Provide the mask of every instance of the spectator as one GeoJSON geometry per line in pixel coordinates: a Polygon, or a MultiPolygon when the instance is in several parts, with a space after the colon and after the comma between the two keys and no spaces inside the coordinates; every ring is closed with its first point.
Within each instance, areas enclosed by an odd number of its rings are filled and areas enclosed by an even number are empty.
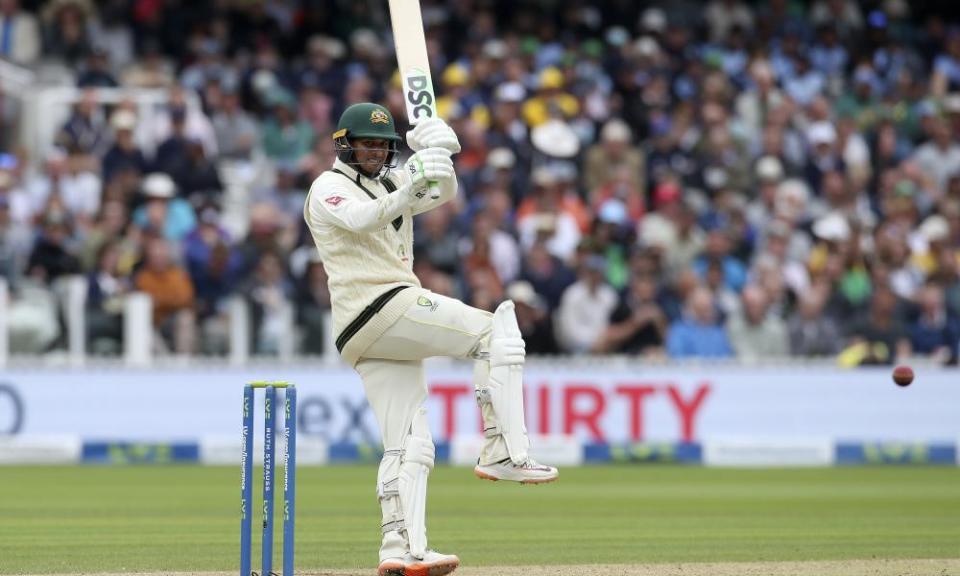
{"type": "Polygon", "coordinates": [[[909,356],[912,352],[908,333],[903,323],[902,314],[894,294],[887,286],[876,286],[871,298],[867,312],[854,322],[849,331],[847,345],[839,356],[839,362],[843,366],[875,365],[873,364],[890,365],[909,356]]]}
{"type": "Polygon", "coordinates": [[[716,266],[721,275],[723,287],[734,292],[739,293],[746,281],[746,271],[742,263],[731,255],[731,240],[727,230],[714,223],[715,228],[707,232],[703,254],[696,259],[693,264],[694,269],[702,279],[706,279],[708,271],[711,266],[716,266]]]}
{"type": "Polygon", "coordinates": [[[141,258],[142,248],[140,244],[141,230],[130,223],[129,216],[125,203],[116,199],[109,199],[101,205],[96,219],[83,239],[80,249],[80,257],[83,270],[90,272],[97,270],[97,265],[102,247],[109,242],[117,243],[119,251],[117,266],[120,275],[129,275],[141,258]]]}
{"type": "Polygon", "coordinates": [[[814,68],[826,77],[829,83],[834,85],[838,82],[842,81],[844,72],[847,67],[849,55],[845,47],[840,43],[836,28],[832,22],[826,22],[819,25],[817,31],[817,40],[811,50],[811,61],[814,68]]]}
{"type": "Polygon", "coordinates": [[[703,251],[706,244],[706,236],[697,222],[696,214],[692,206],[682,203],[678,206],[678,210],[674,222],[675,238],[674,243],[666,255],[666,265],[668,277],[673,279],[681,271],[690,268],[696,259],[703,251]]]}
{"type": "Polygon", "coordinates": [[[187,201],[176,196],[176,185],[168,175],[161,173],[151,173],[144,178],[141,190],[146,202],[135,210],[132,219],[137,226],[154,234],[160,235],[171,241],[180,241],[196,227],[196,216],[194,210],[187,201]]]}
{"type": "Polygon", "coordinates": [[[154,340],[161,345],[161,350],[171,350],[178,354],[189,354],[195,350],[196,333],[194,307],[195,300],[194,287],[187,272],[172,259],[171,248],[167,240],[159,236],[154,236],[147,241],[143,266],[134,276],[134,286],[151,297],[153,305],[153,325],[160,338],[154,340]]]}
{"type": "Polygon", "coordinates": [[[592,251],[602,255],[606,259],[607,267],[607,281],[615,289],[619,291],[626,287],[629,272],[628,251],[632,241],[630,236],[631,226],[625,206],[619,200],[610,199],[601,206],[594,221],[591,234],[587,240],[592,251]]]}
{"type": "Polygon", "coordinates": [[[306,200],[308,187],[304,187],[298,167],[294,165],[279,162],[276,166],[276,178],[273,186],[259,191],[253,198],[254,203],[264,203],[274,206],[285,227],[298,229],[303,218],[303,207],[306,200]]]}
{"type": "Polygon", "coordinates": [[[669,327],[666,348],[669,357],[678,359],[704,357],[723,358],[734,356],[727,334],[722,324],[718,322],[716,306],[712,295],[707,288],[700,286],[691,291],[685,302],[684,319],[675,320],[669,327]]]}
{"type": "Polygon", "coordinates": [[[263,126],[263,136],[262,145],[267,156],[276,161],[290,163],[295,163],[301,160],[309,151],[313,145],[314,135],[311,126],[297,117],[296,103],[293,97],[285,92],[274,95],[272,103],[272,115],[263,126]]]}
{"type": "Polygon", "coordinates": [[[637,227],[637,237],[640,244],[646,246],[659,246],[668,256],[674,254],[678,244],[677,233],[677,225],[682,209],[681,200],[682,192],[679,182],[671,177],[656,185],[653,192],[653,211],[647,213],[641,220],[637,227]]]}
{"type": "Polygon", "coordinates": [[[595,351],[608,327],[610,316],[617,304],[618,298],[615,291],[605,282],[606,268],[606,261],[601,255],[588,255],[582,262],[578,276],[578,280],[564,291],[556,317],[556,335],[562,350],[569,353],[582,354],[595,351]]]}
{"type": "Polygon", "coordinates": [[[857,127],[862,130],[872,130],[879,119],[878,101],[876,96],[878,81],[872,68],[866,65],[857,66],[853,79],[854,84],[852,92],[846,93],[837,100],[836,109],[838,116],[852,119],[857,127]]]}
{"type": "Polygon", "coordinates": [[[554,329],[549,312],[543,300],[527,281],[517,281],[507,287],[506,297],[514,301],[518,324],[526,346],[526,353],[532,355],[555,355],[559,352],[554,333],[554,329]]]}
{"type": "Polygon", "coordinates": [[[788,353],[788,340],[787,329],[782,319],[769,312],[770,304],[769,296],[761,287],[754,285],[747,285],[741,293],[741,305],[738,311],[727,320],[726,327],[730,342],[738,359],[749,362],[755,362],[759,360],[772,360],[786,357],[788,353]]]}
{"type": "Polygon", "coordinates": [[[917,297],[919,312],[917,317],[908,327],[911,346],[914,353],[931,357],[935,361],[942,364],[956,364],[960,346],[960,319],[948,311],[944,302],[944,292],[942,287],[933,283],[927,283],[920,291],[917,297]]]}
{"type": "Polygon", "coordinates": [[[937,55],[933,64],[933,73],[931,77],[930,90],[933,97],[943,97],[946,93],[960,90],[960,29],[955,26],[946,35],[943,52],[937,55]]]}
{"type": "Polygon", "coordinates": [[[207,156],[212,158],[218,155],[217,141],[213,126],[203,109],[199,106],[191,105],[191,96],[196,94],[179,85],[174,85],[169,91],[167,104],[153,115],[153,122],[143,127],[147,138],[154,142],[165,142],[173,132],[174,116],[182,111],[184,115],[183,126],[183,134],[186,139],[195,139],[202,142],[207,156]]]}
{"type": "MultiPolygon", "coordinates": [[[[836,349],[830,330],[860,328],[878,292],[888,287],[905,304],[921,297],[929,283],[942,286],[947,316],[960,314],[960,160],[955,159],[960,129],[960,35],[943,10],[838,0],[800,4],[716,0],[657,7],[618,1],[599,20],[543,9],[541,36],[527,39],[530,18],[503,19],[484,9],[470,30],[451,3],[433,3],[430,56],[438,70],[436,96],[464,146],[455,159],[463,199],[418,219],[415,270],[424,286],[491,310],[513,290],[527,331],[559,326],[560,302],[577,277],[570,269],[591,253],[606,259],[606,283],[620,291],[637,278],[657,278],[657,299],[666,318],[677,320],[695,288],[710,288],[717,322],[745,317],[739,290],[748,282],[768,293],[768,316],[789,320],[791,350],[798,355],[828,355],[836,349]],[[528,281],[533,294],[513,284],[528,281]]],[[[166,101],[115,100],[107,93],[84,89],[52,143],[27,139],[21,127],[63,114],[61,110],[33,110],[10,98],[0,100],[0,151],[26,149],[34,163],[0,152],[0,268],[12,284],[18,314],[54,301],[44,280],[29,286],[29,258],[52,213],[66,217],[62,249],[91,274],[107,240],[116,240],[116,275],[131,275],[141,257],[143,237],[166,236],[175,261],[185,260],[193,277],[203,342],[191,348],[207,353],[224,351],[227,327],[221,314],[223,298],[246,287],[268,252],[289,263],[298,286],[297,313],[306,350],[322,351],[322,276],[314,263],[307,288],[302,207],[307,184],[335,159],[332,120],[345,105],[360,100],[382,101],[401,119],[405,103],[385,41],[390,32],[358,2],[342,18],[308,7],[301,18],[285,3],[184,10],[154,2],[136,3],[132,14],[124,1],[50,0],[41,12],[46,53],[38,82],[112,87],[119,72],[125,86],[165,89],[166,101]],[[161,169],[174,175],[171,186],[144,177],[155,151],[161,169]],[[201,221],[206,207],[224,208],[221,224],[201,221]]],[[[37,66],[42,35],[30,14],[42,1],[0,0],[0,58],[37,66]]],[[[22,345],[41,351],[57,345],[60,329],[35,331],[45,314],[24,315],[22,345]]],[[[908,337],[917,318],[896,310],[908,337]]],[[[871,345],[851,363],[876,361],[871,345]]],[[[55,265],[44,256],[31,263],[45,273],[55,265]]]]}
{"type": "Polygon", "coordinates": [[[479,214],[474,218],[473,235],[469,242],[465,242],[465,246],[469,244],[484,243],[488,245],[486,249],[490,256],[492,265],[498,277],[504,284],[512,282],[517,278],[520,272],[520,250],[514,237],[496,227],[496,220],[492,208],[479,214]]]}
{"type": "Polygon", "coordinates": [[[492,150],[499,147],[510,150],[514,155],[515,160],[525,165],[529,165],[531,150],[528,127],[523,121],[521,106],[526,97],[526,89],[519,82],[507,82],[497,87],[494,92],[491,113],[491,124],[486,136],[488,148],[492,150]]]}
{"type": "Polygon", "coordinates": [[[281,232],[283,228],[282,217],[277,209],[271,204],[262,202],[251,205],[249,215],[249,227],[246,238],[236,247],[243,256],[244,266],[243,276],[248,278],[265,252],[287,253],[291,248],[287,243],[288,239],[282,237],[281,232]]]}
{"type": "Polygon", "coordinates": [[[663,355],[668,322],[666,317],[657,302],[657,280],[650,276],[637,274],[631,278],[625,294],[611,314],[609,324],[603,335],[593,350],[598,353],[623,353],[631,355],[658,356],[663,355]]]}
{"type": "Polygon", "coordinates": [[[147,171],[147,162],[143,153],[136,144],[134,137],[134,130],[137,125],[137,119],[134,113],[125,109],[120,109],[115,112],[111,119],[111,126],[114,131],[114,143],[102,158],[101,171],[103,182],[109,184],[119,176],[138,178],[147,171]]]}
{"type": "Polygon", "coordinates": [[[802,106],[807,106],[823,93],[826,82],[824,76],[818,71],[812,68],[808,55],[804,53],[798,53],[792,57],[792,73],[783,80],[784,91],[793,101],[802,106]]]}
{"type": "Polygon", "coordinates": [[[46,159],[45,171],[33,178],[28,185],[29,195],[33,204],[31,208],[34,214],[40,214],[52,207],[62,208],[79,224],[84,227],[90,223],[99,210],[102,184],[99,176],[92,171],[86,169],[85,163],[73,159],[62,149],[56,148],[51,150],[46,159]]]}
{"type": "Polygon", "coordinates": [[[35,243],[27,265],[27,272],[30,277],[48,286],[62,276],[80,273],[80,262],[75,253],[71,237],[70,226],[67,214],[61,210],[52,210],[45,213],[42,219],[43,226],[41,234],[35,243]]]}
{"type": "Polygon", "coordinates": [[[87,276],[87,288],[86,317],[88,353],[116,355],[121,352],[123,340],[123,318],[124,298],[130,291],[129,277],[121,272],[120,266],[121,248],[118,241],[110,240],[100,246],[97,256],[96,268],[87,276]]]}
{"type": "Polygon", "coordinates": [[[198,227],[185,238],[184,247],[186,267],[195,290],[196,302],[195,307],[196,321],[200,336],[199,352],[205,354],[225,354],[229,348],[230,319],[228,315],[228,298],[242,281],[243,260],[241,254],[231,245],[229,235],[220,225],[220,215],[215,208],[209,206],[202,209],[198,227]]]}
{"type": "Polygon", "coordinates": [[[931,177],[936,188],[933,192],[937,200],[945,192],[948,178],[952,175],[960,172],[960,147],[950,125],[945,122],[937,122],[934,126],[930,140],[918,147],[913,156],[922,171],[931,177]]]}
{"type": "Polygon", "coordinates": [[[710,34],[710,39],[714,42],[722,41],[733,28],[738,27],[749,31],[753,28],[754,18],[753,12],[743,0],[712,0],[707,4],[703,17],[708,26],[710,34]]]}
{"type": "Polygon", "coordinates": [[[28,12],[21,10],[19,0],[1,0],[0,5],[0,57],[5,58],[17,64],[28,66],[34,65],[40,55],[41,45],[41,39],[39,27],[36,18],[28,12]]]}
{"type": "MultiPolygon", "coordinates": [[[[455,274],[459,269],[461,262],[461,254],[469,254],[472,249],[471,242],[466,238],[461,239],[459,233],[450,225],[453,215],[452,211],[443,206],[423,214],[416,225],[414,250],[416,254],[415,262],[422,258],[428,260],[432,266],[446,274],[455,274]]],[[[474,230],[480,225],[475,218],[474,223],[474,230]]],[[[490,252],[495,252],[491,247],[490,252]]],[[[482,212],[479,217],[483,217],[482,212]]]]}
{"type": "Polygon", "coordinates": [[[562,71],[555,67],[550,66],[543,69],[539,74],[537,80],[538,93],[524,102],[522,109],[522,116],[528,126],[532,128],[542,125],[552,118],[564,120],[573,118],[580,112],[580,106],[578,100],[572,95],[565,91],[565,79],[562,71]]]}
{"type": "Polygon", "coordinates": [[[785,96],[776,84],[772,67],[767,60],[757,59],[749,66],[749,72],[752,82],[736,97],[736,115],[743,123],[748,134],[761,134],[765,126],[767,111],[777,108],[786,104],[785,96]]]}
{"type": "Polygon", "coordinates": [[[94,15],[94,6],[87,0],[53,0],[45,6],[43,15],[45,22],[44,45],[44,54],[48,57],[54,58],[71,67],[75,67],[81,60],[89,55],[92,49],[90,35],[90,21],[94,15]]]}
{"type": "Polygon", "coordinates": [[[924,271],[910,262],[910,248],[905,229],[892,223],[883,223],[874,230],[873,238],[874,248],[874,258],[890,269],[890,284],[892,289],[899,298],[912,299],[923,283],[925,276],[924,271]]]}
{"type": "Polygon", "coordinates": [[[221,42],[214,38],[206,36],[196,41],[194,50],[195,57],[192,63],[184,68],[180,75],[180,85],[195,92],[200,92],[210,81],[231,81],[228,66],[224,59],[224,47],[221,42]]]}
{"type": "Polygon", "coordinates": [[[805,171],[805,179],[817,195],[821,194],[823,177],[825,173],[837,171],[842,173],[846,169],[838,149],[836,129],[831,122],[821,121],[811,125],[806,134],[809,147],[809,154],[805,171]]]}
{"type": "Polygon", "coordinates": [[[810,9],[810,17],[813,22],[818,25],[830,23],[836,27],[839,36],[845,41],[850,41],[864,26],[864,19],[860,8],[856,2],[849,0],[817,0],[810,9]]]}
{"type": "Polygon", "coordinates": [[[213,317],[225,312],[226,298],[239,281],[243,265],[242,257],[238,252],[232,249],[229,235],[220,225],[220,215],[214,207],[206,207],[201,212],[198,225],[192,232],[185,237],[183,249],[186,267],[195,293],[197,319],[202,323],[213,317]]]}
{"type": "MultiPolygon", "coordinates": [[[[641,199],[645,196],[646,174],[644,157],[641,151],[632,144],[632,133],[630,128],[623,120],[613,119],[605,123],[600,133],[600,142],[587,150],[586,155],[583,181],[586,189],[593,195],[600,189],[611,183],[611,178],[617,178],[619,184],[627,185],[631,191],[639,194],[641,199]]],[[[631,194],[615,194],[621,200],[627,202],[631,194]]],[[[595,198],[596,203],[606,198],[595,198]]]]}
{"type": "Polygon", "coordinates": [[[307,355],[319,356],[325,353],[330,330],[328,316],[331,308],[327,277],[323,264],[316,253],[311,250],[311,257],[296,284],[297,322],[302,334],[300,351],[307,355]]]}
{"type": "Polygon", "coordinates": [[[646,212],[647,206],[646,198],[642,189],[633,185],[633,172],[626,166],[617,166],[603,185],[589,192],[591,209],[595,212],[600,212],[603,205],[609,202],[623,204],[626,209],[626,216],[632,225],[636,225],[646,212]]]}
{"type": "Polygon", "coordinates": [[[477,218],[472,229],[473,233],[471,238],[463,244],[462,266],[469,285],[467,290],[474,290],[473,282],[481,281],[485,290],[494,292],[498,294],[502,293],[506,284],[499,274],[492,251],[495,247],[491,240],[491,234],[494,229],[488,218],[477,218]]]}
{"type": "Polygon", "coordinates": [[[342,101],[343,90],[347,82],[347,77],[343,66],[337,62],[346,55],[346,48],[340,40],[322,35],[310,37],[307,47],[307,63],[299,73],[298,82],[299,87],[309,87],[331,96],[334,101],[334,108],[338,110],[344,108],[342,101]]]}
{"type": "Polygon", "coordinates": [[[152,168],[153,172],[162,172],[170,176],[182,188],[182,180],[187,176],[188,168],[188,155],[187,151],[188,139],[186,132],[186,108],[181,106],[176,106],[169,111],[170,117],[170,133],[167,139],[162,141],[156,152],[152,168]]]}
{"type": "Polygon", "coordinates": [[[116,88],[119,84],[112,72],[108,56],[106,49],[100,46],[94,46],[86,58],[85,63],[77,79],[77,86],[80,88],[116,88]]]}
{"type": "MultiPolygon", "coordinates": [[[[99,156],[106,152],[109,145],[108,133],[94,91],[88,89],[83,91],[78,102],[74,105],[70,116],[55,138],[56,143],[67,151],[69,155],[85,156],[90,155],[99,156]]],[[[124,124],[128,124],[128,117],[123,117],[124,124]]],[[[119,129],[114,122],[114,130],[119,129]]]]}
{"type": "Polygon", "coordinates": [[[955,256],[956,250],[951,245],[951,234],[950,225],[946,218],[939,214],[934,214],[924,219],[916,231],[911,243],[913,251],[911,264],[916,267],[924,277],[931,277],[937,275],[945,259],[955,256]]]}
{"type": "Polygon", "coordinates": [[[547,167],[538,167],[533,174],[534,193],[518,207],[517,218],[517,226],[522,248],[528,250],[538,240],[543,240],[551,254],[566,262],[570,261],[581,237],[581,231],[575,215],[578,209],[577,201],[565,196],[555,171],[547,167]]]}
{"type": "Polygon", "coordinates": [[[140,58],[128,67],[122,74],[121,81],[123,87],[153,89],[170,89],[175,82],[174,68],[161,51],[158,43],[154,40],[149,39],[144,42],[140,58]]]}
{"type": "Polygon", "coordinates": [[[787,327],[789,338],[791,355],[797,357],[814,357],[833,356],[840,352],[842,345],[840,330],[833,318],[825,313],[826,295],[822,287],[800,296],[798,308],[789,319],[787,327]]]}
{"type": "Polygon", "coordinates": [[[214,116],[212,121],[221,158],[225,160],[246,161],[252,160],[252,155],[258,146],[258,131],[256,123],[252,116],[241,107],[239,97],[234,89],[226,88],[223,92],[223,97],[220,111],[214,116]]]}
{"type": "Polygon", "coordinates": [[[471,306],[489,312],[493,312],[498,302],[502,301],[504,297],[504,288],[491,264],[475,266],[466,266],[464,272],[465,292],[468,296],[468,301],[471,306]]]}
{"type": "MultiPolygon", "coordinates": [[[[186,145],[183,169],[178,182],[180,195],[196,206],[220,203],[223,191],[223,185],[216,165],[207,157],[202,142],[198,139],[192,138],[187,140],[186,145]]],[[[306,195],[304,191],[299,195],[301,210],[306,195]]]]}
{"type": "Polygon", "coordinates": [[[755,267],[761,262],[765,261],[777,271],[786,287],[794,294],[804,293],[810,285],[809,272],[805,263],[810,251],[810,240],[805,232],[794,229],[786,220],[778,219],[772,221],[766,229],[759,242],[761,247],[756,252],[751,268],[755,267]]]}
{"type": "Polygon", "coordinates": [[[544,241],[536,241],[526,253],[522,267],[521,278],[529,282],[533,287],[536,293],[542,295],[546,302],[548,309],[552,312],[559,306],[563,295],[568,287],[576,281],[576,275],[563,261],[551,254],[544,241]]]}

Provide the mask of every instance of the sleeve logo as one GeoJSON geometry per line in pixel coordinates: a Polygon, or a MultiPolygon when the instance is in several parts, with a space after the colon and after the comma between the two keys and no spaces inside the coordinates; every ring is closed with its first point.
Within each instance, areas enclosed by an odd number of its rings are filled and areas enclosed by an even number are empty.
{"type": "Polygon", "coordinates": [[[340,196],[334,195],[328,197],[324,199],[324,203],[325,202],[335,207],[339,205],[339,204],[346,199],[340,196]]]}

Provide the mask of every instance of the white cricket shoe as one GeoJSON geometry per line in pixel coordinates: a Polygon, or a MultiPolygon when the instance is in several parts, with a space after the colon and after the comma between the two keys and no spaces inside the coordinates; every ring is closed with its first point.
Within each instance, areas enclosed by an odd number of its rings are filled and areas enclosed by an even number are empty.
{"type": "Polygon", "coordinates": [[[389,558],[380,562],[378,570],[378,576],[442,576],[452,573],[459,565],[459,558],[455,555],[448,555],[428,550],[421,561],[408,553],[399,558],[389,558]]]}
{"type": "Polygon", "coordinates": [[[508,458],[495,463],[483,465],[478,463],[474,470],[475,474],[478,478],[494,481],[504,480],[518,482],[522,484],[535,484],[548,483],[556,480],[560,476],[557,468],[539,463],[529,457],[520,465],[515,464],[508,458]]]}

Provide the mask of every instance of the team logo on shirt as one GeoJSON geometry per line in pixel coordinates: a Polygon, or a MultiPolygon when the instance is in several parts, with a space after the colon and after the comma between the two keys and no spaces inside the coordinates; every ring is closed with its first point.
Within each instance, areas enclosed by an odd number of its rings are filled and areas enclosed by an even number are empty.
{"type": "Polygon", "coordinates": [[[328,197],[324,199],[325,202],[335,207],[339,205],[339,204],[346,199],[340,196],[334,195],[328,197]]]}
{"type": "Polygon", "coordinates": [[[385,112],[381,110],[373,110],[371,113],[370,122],[373,124],[385,124],[389,125],[389,118],[385,112]]]}
{"type": "Polygon", "coordinates": [[[417,302],[418,305],[424,307],[430,307],[431,312],[436,310],[440,302],[434,302],[428,298],[423,296],[419,296],[417,302]]]}

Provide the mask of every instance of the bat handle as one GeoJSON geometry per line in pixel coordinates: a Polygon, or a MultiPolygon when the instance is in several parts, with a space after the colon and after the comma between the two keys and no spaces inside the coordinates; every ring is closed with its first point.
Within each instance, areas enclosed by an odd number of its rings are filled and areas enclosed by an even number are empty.
{"type": "Polygon", "coordinates": [[[430,193],[430,197],[434,200],[438,199],[440,194],[439,185],[436,181],[430,181],[428,184],[430,193]]]}

